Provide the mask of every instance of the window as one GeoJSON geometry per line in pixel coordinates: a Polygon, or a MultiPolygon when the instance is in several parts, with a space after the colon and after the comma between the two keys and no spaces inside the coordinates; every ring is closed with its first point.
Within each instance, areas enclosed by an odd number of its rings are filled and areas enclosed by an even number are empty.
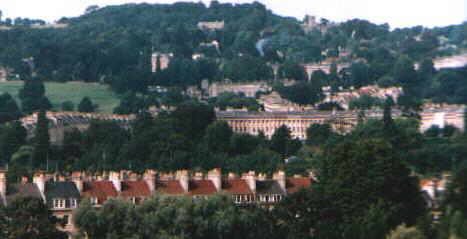
{"type": "Polygon", "coordinates": [[[53,199],[53,208],[65,208],[65,200],[63,199],[53,199]]]}
{"type": "Polygon", "coordinates": [[[76,208],[77,206],[77,199],[73,198],[69,199],[69,202],[70,208],[76,208]]]}

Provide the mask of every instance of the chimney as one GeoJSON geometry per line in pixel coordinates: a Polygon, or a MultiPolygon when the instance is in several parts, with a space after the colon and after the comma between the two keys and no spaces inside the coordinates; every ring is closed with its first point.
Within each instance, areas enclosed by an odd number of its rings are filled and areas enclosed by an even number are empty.
{"type": "Polygon", "coordinates": [[[189,178],[188,171],[186,170],[179,170],[178,172],[177,170],[176,176],[180,183],[184,191],[187,192],[189,191],[189,178]]]}
{"type": "Polygon", "coordinates": [[[120,173],[118,172],[110,172],[109,175],[109,179],[113,184],[117,192],[121,192],[122,189],[120,173]]]}
{"type": "Polygon", "coordinates": [[[244,179],[247,183],[250,189],[253,193],[256,193],[256,176],[254,171],[249,171],[251,172],[242,175],[242,179],[244,179]]]}
{"type": "Polygon", "coordinates": [[[234,173],[229,173],[228,175],[228,179],[237,179],[238,178],[236,174],[234,173]]]}
{"type": "Polygon", "coordinates": [[[47,178],[44,172],[40,171],[36,173],[35,173],[33,177],[33,182],[38,188],[42,196],[45,192],[45,186],[47,179],[47,178]]]}
{"type": "Polygon", "coordinates": [[[144,175],[144,180],[148,186],[150,190],[151,193],[154,193],[156,189],[156,171],[152,170],[147,170],[144,175]]]}
{"type": "Polygon", "coordinates": [[[285,193],[286,189],[286,176],[284,171],[283,170],[277,171],[279,172],[274,173],[273,178],[276,182],[277,181],[281,188],[285,193]]]}
{"type": "Polygon", "coordinates": [[[0,196],[4,197],[6,196],[7,186],[7,182],[6,173],[8,173],[4,170],[0,170],[0,196]]]}
{"type": "Polygon", "coordinates": [[[222,187],[222,178],[221,169],[217,168],[214,169],[208,172],[208,174],[207,179],[211,181],[214,185],[216,188],[216,189],[218,192],[221,191],[222,187]]]}
{"type": "Polygon", "coordinates": [[[83,178],[84,175],[81,175],[81,172],[73,172],[72,175],[72,180],[75,184],[77,188],[81,195],[84,189],[84,185],[83,178]]]}

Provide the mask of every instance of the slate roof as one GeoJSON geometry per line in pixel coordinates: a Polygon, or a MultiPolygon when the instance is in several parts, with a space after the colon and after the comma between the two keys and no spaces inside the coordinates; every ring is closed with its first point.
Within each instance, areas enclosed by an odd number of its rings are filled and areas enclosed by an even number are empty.
{"type": "Polygon", "coordinates": [[[222,190],[229,193],[234,194],[253,194],[253,193],[249,187],[249,186],[245,180],[241,179],[230,179],[222,181],[222,190]]]}
{"type": "Polygon", "coordinates": [[[80,194],[74,182],[47,182],[46,185],[45,192],[46,200],[49,201],[50,199],[57,198],[74,198],[78,199],[80,198],[80,194]]]}
{"type": "Polygon", "coordinates": [[[161,181],[157,180],[156,189],[156,191],[163,192],[161,193],[172,195],[178,195],[183,194],[185,193],[183,189],[178,180],[167,180],[161,181]]]}
{"type": "Polygon", "coordinates": [[[287,193],[294,193],[298,191],[299,191],[300,188],[305,188],[310,187],[312,183],[312,179],[310,178],[288,178],[286,181],[286,187],[287,193]]]}
{"type": "Polygon", "coordinates": [[[281,188],[278,182],[274,180],[266,180],[264,181],[256,181],[256,190],[257,194],[285,194],[285,193],[281,188]]]}
{"type": "Polygon", "coordinates": [[[118,196],[118,194],[112,182],[108,181],[94,181],[92,182],[84,182],[83,189],[83,197],[91,198],[94,197],[98,199],[98,203],[100,204],[104,202],[110,197],[114,197],[114,198],[118,196]]]}
{"type": "Polygon", "coordinates": [[[189,195],[212,195],[216,193],[218,193],[217,192],[216,188],[211,180],[191,180],[189,183],[189,195]]]}
{"type": "Polygon", "coordinates": [[[147,197],[151,196],[151,192],[148,185],[147,185],[145,181],[141,180],[137,181],[123,181],[122,184],[122,191],[120,195],[124,197],[147,197]]]}
{"type": "Polygon", "coordinates": [[[6,202],[7,204],[12,202],[13,201],[17,198],[22,197],[30,197],[42,199],[39,189],[34,183],[28,183],[24,184],[12,184],[8,186],[6,198],[6,202]]]}

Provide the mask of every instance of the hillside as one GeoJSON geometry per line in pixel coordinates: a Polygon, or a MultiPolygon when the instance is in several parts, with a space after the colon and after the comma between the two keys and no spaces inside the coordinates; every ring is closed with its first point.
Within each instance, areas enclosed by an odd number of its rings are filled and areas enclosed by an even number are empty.
{"type": "MultiPolygon", "coordinates": [[[[113,108],[117,106],[119,101],[116,94],[109,90],[107,86],[94,83],[73,82],[65,83],[45,82],[46,91],[46,95],[53,105],[54,109],[60,110],[61,104],[65,101],[71,101],[77,106],[83,97],[87,96],[91,98],[94,103],[99,105],[98,111],[105,113],[113,113],[113,108]]],[[[19,103],[18,97],[18,93],[23,84],[21,81],[12,81],[8,82],[0,82],[0,94],[5,93],[10,93],[19,103]]]]}

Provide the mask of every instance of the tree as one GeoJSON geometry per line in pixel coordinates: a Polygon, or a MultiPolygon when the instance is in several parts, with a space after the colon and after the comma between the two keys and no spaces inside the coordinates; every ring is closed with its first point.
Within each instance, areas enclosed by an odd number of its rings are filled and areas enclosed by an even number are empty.
{"type": "Polygon", "coordinates": [[[74,111],[75,106],[73,102],[71,101],[66,101],[62,103],[62,110],[65,111],[74,111]]]}
{"type": "Polygon", "coordinates": [[[405,56],[401,56],[397,61],[394,66],[393,71],[394,80],[403,86],[405,94],[409,94],[413,96],[417,96],[419,92],[417,91],[417,87],[419,87],[419,81],[417,73],[415,70],[413,61],[409,57],[405,56]]]}
{"type": "Polygon", "coordinates": [[[275,88],[282,97],[300,105],[317,104],[324,96],[322,90],[321,83],[318,81],[311,82],[300,82],[290,86],[280,86],[275,88]]]}
{"type": "Polygon", "coordinates": [[[193,102],[188,102],[179,105],[170,115],[177,123],[177,127],[180,133],[193,140],[201,138],[204,134],[206,129],[215,119],[215,114],[212,108],[204,104],[193,102]]]}
{"type": "Polygon", "coordinates": [[[1,95],[0,96],[0,124],[17,119],[22,115],[20,110],[16,102],[10,94],[6,93],[5,93],[1,95]]]}
{"type": "Polygon", "coordinates": [[[52,108],[51,103],[45,95],[45,87],[41,79],[37,78],[29,78],[25,79],[23,87],[19,92],[19,98],[21,99],[21,103],[23,112],[32,113],[30,112],[36,111],[41,109],[48,110],[52,108]]]}
{"type": "Polygon", "coordinates": [[[61,224],[60,220],[53,216],[51,212],[41,199],[25,197],[27,198],[19,198],[15,200],[6,207],[0,207],[0,226],[2,229],[0,232],[0,238],[25,238],[29,239],[52,238],[67,238],[66,233],[62,232],[57,229],[57,225],[61,224]]]}
{"type": "Polygon", "coordinates": [[[95,111],[97,108],[97,106],[93,104],[93,103],[89,97],[84,97],[80,102],[78,106],[78,111],[81,112],[89,113],[91,112],[95,112],[95,111]]]}
{"type": "Polygon", "coordinates": [[[306,142],[306,144],[311,145],[317,145],[324,144],[330,137],[334,135],[334,134],[330,125],[328,124],[313,124],[307,129],[306,133],[307,137],[306,142]]]}
{"type": "Polygon", "coordinates": [[[205,141],[210,152],[221,153],[228,153],[230,145],[230,140],[233,134],[233,132],[229,125],[223,121],[215,122],[208,126],[206,130],[205,137],[205,141]]]}
{"type": "Polygon", "coordinates": [[[20,147],[26,143],[26,139],[27,133],[26,129],[22,126],[20,122],[14,122],[5,127],[4,130],[0,136],[0,153],[2,161],[9,163],[11,157],[20,147]]]}
{"type": "Polygon", "coordinates": [[[282,79],[287,79],[299,81],[306,81],[308,77],[304,67],[297,63],[288,61],[279,67],[279,78],[282,79]]]}
{"type": "Polygon", "coordinates": [[[271,150],[272,150],[278,153],[284,158],[290,156],[294,154],[299,150],[301,146],[300,142],[293,139],[292,138],[290,129],[287,126],[283,125],[281,127],[277,128],[271,138],[270,145],[271,150]]]}
{"type": "Polygon", "coordinates": [[[357,62],[358,63],[353,63],[351,67],[350,66],[351,75],[351,79],[352,85],[356,87],[357,88],[368,85],[373,81],[376,79],[370,79],[369,70],[369,66],[363,63],[357,62]]]}
{"type": "Polygon", "coordinates": [[[310,215],[301,225],[294,225],[300,228],[301,233],[309,232],[312,227],[316,238],[346,238],[345,234],[357,218],[365,217],[371,205],[379,205],[378,214],[387,216],[386,222],[388,230],[404,223],[414,226],[417,218],[425,213],[424,202],[420,192],[417,179],[410,175],[410,171],[390,144],[380,139],[366,139],[354,140],[350,139],[337,144],[321,158],[316,168],[318,179],[313,185],[308,195],[298,198],[294,204],[303,204],[291,213],[310,215]]]}
{"type": "Polygon", "coordinates": [[[36,166],[42,166],[48,160],[50,148],[49,122],[46,116],[46,111],[42,110],[38,113],[36,127],[34,135],[34,140],[33,161],[36,166]]]}
{"type": "Polygon", "coordinates": [[[383,118],[383,122],[385,135],[390,136],[394,135],[396,133],[395,131],[395,129],[396,131],[394,122],[392,118],[392,108],[391,108],[394,103],[392,99],[393,98],[387,97],[385,102],[384,103],[383,118]]]}

